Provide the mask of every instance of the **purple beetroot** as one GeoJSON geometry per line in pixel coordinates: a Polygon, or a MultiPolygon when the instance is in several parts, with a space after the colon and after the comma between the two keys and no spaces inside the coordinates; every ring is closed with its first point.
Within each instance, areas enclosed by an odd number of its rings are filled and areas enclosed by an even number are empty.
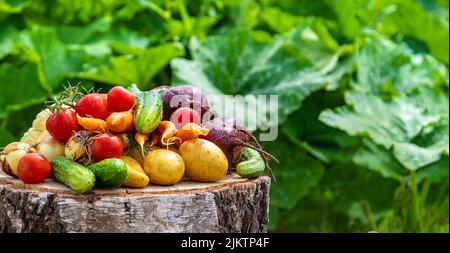
{"type": "Polygon", "coordinates": [[[211,141],[220,147],[225,154],[229,163],[230,168],[234,168],[239,162],[241,154],[241,150],[244,146],[255,150],[260,154],[264,161],[266,166],[275,181],[275,177],[271,168],[268,162],[269,158],[277,162],[279,161],[275,157],[263,150],[263,149],[255,137],[243,127],[239,125],[235,119],[226,117],[219,117],[205,123],[203,126],[209,130],[208,136],[199,137],[211,141]],[[253,141],[253,144],[249,143],[253,141]]]}

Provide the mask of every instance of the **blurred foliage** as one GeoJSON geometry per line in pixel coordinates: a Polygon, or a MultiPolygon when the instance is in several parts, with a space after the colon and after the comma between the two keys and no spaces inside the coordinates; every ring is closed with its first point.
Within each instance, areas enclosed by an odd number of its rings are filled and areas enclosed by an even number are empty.
{"type": "Polygon", "coordinates": [[[325,0],[318,1],[296,0],[170,0],[166,1],[130,0],[0,0],[0,146],[17,139],[26,131],[45,100],[62,89],[62,84],[78,82],[106,90],[113,85],[129,85],[136,82],[143,90],[159,85],[189,83],[200,87],[209,93],[228,94],[277,94],[280,98],[280,135],[277,141],[263,144],[282,161],[274,167],[279,180],[271,186],[270,231],[332,232],[366,232],[372,230],[384,232],[448,232],[448,159],[449,149],[448,124],[449,5],[447,0],[325,0]]]}

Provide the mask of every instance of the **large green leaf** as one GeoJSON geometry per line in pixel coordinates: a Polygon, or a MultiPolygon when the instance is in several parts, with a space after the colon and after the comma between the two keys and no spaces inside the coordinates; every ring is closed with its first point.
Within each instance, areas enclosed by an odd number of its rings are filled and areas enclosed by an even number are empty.
{"type": "Polygon", "coordinates": [[[117,51],[123,54],[135,53],[144,50],[148,47],[149,43],[149,39],[145,36],[143,36],[137,32],[130,30],[125,27],[118,27],[109,32],[102,40],[107,40],[112,48],[117,51]]]}
{"type": "Polygon", "coordinates": [[[326,1],[333,9],[339,23],[339,27],[344,35],[349,39],[353,39],[364,36],[364,28],[371,28],[389,36],[406,37],[410,37],[424,44],[429,52],[436,58],[445,63],[449,63],[449,46],[448,5],[445,7],[439,4],[428,4],[433,6],[433,8],[427,7],[420,3],[429,3],[434,1],[398,0],[385,0],[381,1],[359,0],[347,0],[337,1],[332,0],[326,1]]]}
{"type": "Polygon", "coordinates": [[[428,147],[433,148],[439,150],[448,156],[449,154],[449,120],[447,117],[443,117],[440,121],[425,127],[419,136],[415,138],[413,142],[418,145],[422,147],[428,147]]]}
{"type": "Polygon", "coordinates": [[[78,74],[79,77],[113,85],[129,85],[136,83],[140,89],[146,89],[151,87],[151,79],[167,65],[172,58],[183,56],[184,52],[183,48],[178,44],[174,43],[169,43],[152,48],[146,49],[135,55],[124,55],[110,58],[109,64],[99,66],[78,74]]]}
{"type": "Polygon", "coordinates": [[[348,106],[339,107],[334,111],[327,109],[320,115],[320,119],[327,124],[345,131],[350,135],[363,136],[369,137],[373,142],[384,147],[384,149],[373,144],[366,142],[354,158],[355,163],[379,172],[384,176],[400,179],[401,173],[394,172],[400,170],[393,168],[402,167],[412,170],[416,170],[439,160],[443,153],[448,153],[448,118],[441,113],[447,111],[449,106],[443,104],[449,100],[443,95],[436,95],[436,88],[421,88],[409,97],[395,98],[391,102],[386,102],[376,96],[355,92],[346,93],[346,101],[348,106]],[[393,147],[393,156],[386,149],[393,147]],[[424,94],[432,96],[422,100],[419,98],[424,98],[424,94]],[[396,165],[394,158],[400,162],[401,166],[396,165]],[[421,109],[426,107],[428,110],[421,109]]]}
{"type": "Polygon", "coordinates": [[[410,170],[416,170],[427,165],[439,160],[443,151],[443,147],[421,147],[411,143],[398,143],[394,145],[394,149],[393,151],[395,156],[404,167],[410,170]]]}
{"type": "Polygon", "coordinates": [[[71,48],[60,41],[55,29],[49,27],[35,26],[27,33],[23,33],[22,40],[27,47],[33,50],[34,57],[29,60],[37,62],[42,75],[39,76],[43,79],[42,84],[50,91],[59,89],[64,78],[71,76],[81,71],[83,63],[86,59],[84,50],[79,48],[71,48]]]}
{"type": "Polygon", "coordinates": [[[303,25],[298,27],[290,32],[291,41],[305,56],[311,63],[317,69],[324,74],[328,73],[335,69],[338,62],[340,51],[341,49],[336,41],[329,32],[327,28],[322,21],[310,20],[303,25]]]}
{"type": "Polygon", "coordinates": [[[326,125],[318,119],[320,112],[326,108],[338,106],[344,103],[341,92],[328,92],[320,91],[313,94],[304,101],[301,108],[290,115],[282,127],[282,131],[289,139],[289,140],[305,149],[308,152],[325,163],[329,163],[338,161],[346,164],[346,160],[351,162],[352,150],[359,145],[359,139],[348,135],[344,132],[326,125]]]}
{"type": "Polygon", "coordinates": [[[448,71],[445,66],[438,62],[433,58],[427,55],[418,55],[411,52],[406,48],[392,42],[380,35],[374,34],[368,37],[355,56],[356,65],[361,66],[357,70],[357,80],[353,85],[355,89],[379,93],[402,92],[408,91],[419,86],[427,85],[432,86],[445,84],[448,79],[448,71]]]}
{"type": "Polygon", "coordinates": [[[433,5],[434,10],[425,7],[419,2],[433,2],[431,1],[397,0],[385,1],[386,6],[391,4],[391,12],[387,12],[381,22],[383,32],[391,34],[395,34],[397,33],[411,36],[423,42],[427,45],[428,49],[434,57],[448,64],[449,62],[449,44],[448,5],[446,9],[438,4],[433,5]],[[446,13],[446,15],[442,15],[439,13],[446,13]]]}
{"type": "Polygon", "coordinates": [[[278,95],[279,109],[279,121],[283,123],[287,115],[299,108],[301,102],[313,92],[324,87],[327,83],[334,83],[347,72],[340,70],[337,75],[334,71],[338,58],[336,44],[325,31],[318,33],[306,25],[294,30],[284,37],[269,38],[260,34],[244,30],[230,32],[226,35],[211,36],[205,43],[200,44],[194,39],[191,44],[191,53],[194,60],[176,59],[171,63],[174,76],[172,83],[176,85],[189,83],[198,86],[210,94],[244,95],[249,94],[260,95],[278,95]]]}
{"type": "Polygon", "coordinates": [[[390,150],[386,150],[383,146],[378,145],[369,140],[364,138],[361,146],[358,151],[354,154],[353,158],[353,162],[358,165],[369,169],[381,175],[386,178],[391,178],[400,181],[407,175],[407,171],[403,167],[395,158],[390,150]]]}
{"type": "Polygon", "coordinates": [[[74,26],[64,25],[56,27],[57,32],[60,39],[63,43],[72,45],[71,47],[77,46],[85,49],[88,54],[95,56],[110,55],[113,48],[122,54],[129,54],[139,52],[146,48],[149,43],[149,39],[133,30],[129,30],[124,26],[112,26],[112,17],[103,17],[86,26],[74,26]],[[75,34],[78,36],[73,36],[75,34]]]}
{"type": "Polygon", "coordinates": [[[47,92],[41,86],[39,82],[38,73],[36,64],[31,63],[18,67],[15,66],[9,63],[0,64],[0,86],[2,89],[0,99],[0,118],[5,117],[9,111],[18,110],[34,104],[41,103],[44,101],[47,96],[47,92]]]}
{"type": "Polygon", "coordinates": [[[438,88],[429,87],[425,86],[421,86],[411,92],[407,98],[410,101],[418,107],[425,108],[424,112],[429,115],[435,115],[436,117],[440,117],[439,121],[424,127],[420,134],[412,140],[412,143],[396,143],[394,146],[394,155],[403,165],[405,167],[411,170],[416,170],[422,167],[426,166],[439,160],[442,154],[449,155],[449,130],[448,107],[448,96],[438,88]]]}
{"type": "Polygon", "coordinates": [[[329,109],[323,111],[320,115],[319,119],[327,125],[346,131],[349,135],[356,136],[366,136],[372,139],[376,143],[389,149],[395,142],[409,142],[420,133],[423,128],[429,124],[438,120],[438,117],[426,115],[421,108],[416,106],[401,98],[396,98],[387,103],[377,96],[358,92],[347,92],[345,96],[346,106],[339,107],[333,110],[329,109]]]}
{"type": "Polygon", "coordinates": [[[416,170],[439,160],[443,154],[449,155],[449,125],[448,118],[443,118],[438,122],[425,127],[419,136],[412,141],[415,143],[396,143],[394,146],[394,155],[403,165],[405,167],[411,170],[416,170]]]}
{"type": "Polygon", "coordinates": [[[420,170],[417,171],[417,181],[420,182],[425,179],[428,180],[433,183],[438,183],[444,180],[448,181],[449,171],[449,162],[448,157],[443,157],[438,161],[420,169],[420,170]]]}
{"type": "Polygon", "coordinates": [[[407,100],[415,105],[415,106],[423,108],[425,113],[429,115],[440,115],[445,118],[448,118],[449,110],[449,101],[448,92],[447,88],[442,89],[441,87],[419,86],[412,90],[407,94],[407,100]]]}
{"type": "Polygon", "coordinates": [[[95,21],[85,26],[79,26],[63,25],[56,27],[58,36],[63,43],[68,44],[83,44],[92,43],[93,41],[97,41],[99,36],[101,36],[106,32],[110,31],[112,21],[111,17],[106,16],[95,21]]]}
{"type": "Polygon", "coordinates": [[[0,59],[1,59],[7,55],[10,54],[13,49],[14,44],[17,37],[18,33],[17,29],[13,26],[7,23],[3,23],[0,27],[0,59]]]}

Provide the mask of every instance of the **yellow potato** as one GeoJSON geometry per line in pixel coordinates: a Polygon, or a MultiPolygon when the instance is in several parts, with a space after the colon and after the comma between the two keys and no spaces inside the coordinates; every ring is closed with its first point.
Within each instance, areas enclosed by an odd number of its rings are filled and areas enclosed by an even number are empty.
{"type": "Polygon", "coordinates": [[[218,146],[209,141],[201,139],[193,139],[182,143],[179,149],[179,151],[184,160],[186,167],[186,176],[195,181],[206,182],[215,182],[221,180],[226,175],[228,168],[228,164],[226,156],[218,146]]]}
{"type": "Polygon", "coordinates": [[[127,156],[122,156],[120,159],[126,164],[128,172],[128,176],[124,186],[128,187],[141,188],[146,187],[149,183],[149,178],[145,173],[141,166],[136,160],[131,157],[127,156]]]}
{"type": "Polygon", "coordinates": [[[181,156],[175,152],[170,150],[164,149],[158,149],[149,153],[145,159],[144,164],[144,172],[149,176],[151,184],[162,185],[173,185],[181,181],[183,177],[185,170],[185,164],[181,156]]]}

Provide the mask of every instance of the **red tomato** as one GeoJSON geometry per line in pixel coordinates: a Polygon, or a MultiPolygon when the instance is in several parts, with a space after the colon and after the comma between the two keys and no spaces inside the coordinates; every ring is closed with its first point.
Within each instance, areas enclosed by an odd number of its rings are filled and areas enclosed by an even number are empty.
{"type": "Polygon", "coordinates": [[[107,100],[110,112],[120,112],[127,111],[133,108],[135,102],[135,98],[134,94],[124,88],[120,86],[116,86],[110,90],[107,96],[107,100]]]}
{"type": "Polygon", "coordinates": [[[178,129],[179,129],[188,123],[195,123],[199,125],[200,125],[200,117],[198,112],[188,107],[182,107],[178,109],[172,114],[171,120],[175,125],[178,129]]]}
{"type": "Polygon", "coordinates": [[[52,113],[49,117],[46,122],[46,128],[50,135],[61,142],[65,142],[72,136],[74,132],[78,131],[80,128],[76,118],[76,112],[72,109],[64,109],[57,112],[52,113]]]}
{"type": "Polygon", "coordinates": [[[112,158],[118,158],[122,156],[123,152],[124,144],[120,138],[112,134],[108,134],[104,133],[106,134],[102,134],[95,136],[91,145],[91,149],[92,155],[95,161],[101,161],[105,159],[112,158]]]}
{"type": "Polygon", "coordinates": [[[108,110],[107,96],[104,94],[92,93],[94,94],[90,94],[86,95],[79,100],[75,106],[76,113],[80,115],[82,117],[88,117],[100,119],[105,120],[107,116],[108,110]]]}
{"type": "Polygon", "coordinates": [[[51,171],[51,165],[49,161],[42,155],[37,153],[30,153],[23,156],[20,160],[18,166],[18,176],[24,183],[31,184],[41,183],[43,181],[50,175],[51,171]]]}

